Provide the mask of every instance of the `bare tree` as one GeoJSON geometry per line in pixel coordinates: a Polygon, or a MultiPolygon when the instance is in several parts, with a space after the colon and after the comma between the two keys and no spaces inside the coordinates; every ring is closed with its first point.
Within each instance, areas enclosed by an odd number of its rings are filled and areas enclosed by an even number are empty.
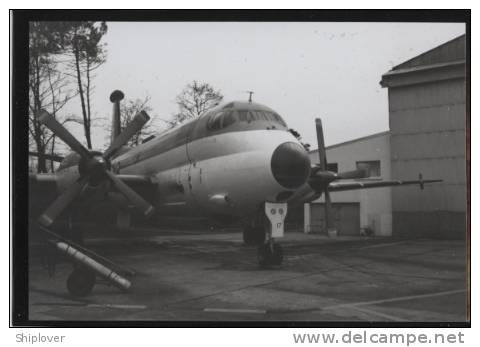
{"type": "MultiPolygon", "coordinates": [[[[135,115],[143,110],[150,115],[152,108],[148,105],[150,101],[150,96],[145,96],[144,100],[138,98],[134,100],[129,99],[124,102],[121,106],[121,120],[120,122],[121,130],[125,129],[127,125],[131,122],[135,115]]],[[[154,124],[155,120],[155,116],[152,116],[152,119],[144,125],[144,127],[131,138],[127,144],[128,146],[133,147],[139,144],[148,137],[155,133],[154,124]]]]}
{"type": "MultiPolygon", "coordinates": [[[[37,164],[37,172],[48,172],[45,155],[49,147],[52,154],[55,150],[55,136],[38,121],[37,116],[43,108],[57,117],[57,114],[74,95],[68,86],[69,82],[68,78],[57,69],[58,65],[56,57],[64,51],[64,39],[67,26],[61,23],[55,22],[30,22],[29,31],[29,138],[30,146],[34,148],[34,152],[38,155],[37,164]]],[[[63,123],[69,120],[65,118],[60,120],[63,123]]],[[[50,165],[50,169],[53,170],[53,165],[50,165]]]]}
{"type": "MultiPolygon", "coordinates": [[[[58,112],[65,106],[68,101],[76,95],[69,87],[68,78],[57,70],[55,69],[57,64],[49,64],[47,67],[48,85],[50,92],[50,104],[48,105],[54,118],[61,118],[60,123],[64,124],[75,120],[73,116],[67,116],[59,117],[58,112]]],[[[47,140],[47,145],[49,141],[50,155],[54,157],[59,148],[56,148],[56,135],[52,132],[47,140]]],[[[50,159],[50,171],[55,172],[55,162],[50,159]]]]}
{"type": "Polygon", "coordinates": [[[188,84],[176,98],[176,102],[179,108],[179,111],[173,115],[170,123],[170,127],[174,127],[186,121],[197,117],[219,104],[223,100],[223,96],[220,90],[215,90],[209,83],[202,83],[195,80],[192,83],[188,84]]]}
{"type": "MultiPolygon", "coordinates": [[[[148,113],[151,118],[142,128],[139,132],[138,132],[127,142],[127,146],[134,147],[143,142],[143,141],[157,132],[156,120],[162,120],[156,116],[151,114],[152,110],[151,106],[149,104],[151,97],[147,95],[143,98],[132,99],[128,99],[123,102],[120,107],[120,127],[122,132],[139,112],[144,111],[148,113]]],[[[105,137],[106,141],[110,139],[111,126],[111,122],[104,117],[103,119],[104,123],[103,127],[107,133],[105,137]]],[[[106,145],[108,147],[107,142],[106,145]]]]}
{"type": "Polygon", "coordinates": [[[92,149],[91,134],[92,119],[91,104],[91,95],[93,91],[93,82],[94,76],[93,72],[101,66],[106,60],[106,56],[105,45],[100,43],[101,39],[107,33],[107,26],[105,22],[99,22],[85,21],[83,22],[71,22],[71,26],[68,38],[68,46],[70,49],[71,61],[67,66],[72,73],[69,75],[75,78],[82,112],[82,121],[87,147],[92,149]]]}

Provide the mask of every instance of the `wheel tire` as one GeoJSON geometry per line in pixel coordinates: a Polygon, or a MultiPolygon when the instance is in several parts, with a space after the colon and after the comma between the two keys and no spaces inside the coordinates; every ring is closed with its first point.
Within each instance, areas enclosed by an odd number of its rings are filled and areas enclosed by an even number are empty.
{"type": "Polygon", "coordinates": [[[270,248],[268,244],[263,244],[258,247],[257,253],[257,257],[258,263],[260,267],[265,267],[269,265],[270,265],[271,257],[271,253],[270,248]]]}
{"type": "Polygon", "coordinates": [[[79,297],[83,297],[88,295],[91,293],[96,281],[96,277],[94,272],[84,267],[76,267],[69,276],[67,280],[67,287],[68,291],[72,296],[79,297]]]}
{"type": "Polygon", "coordinates": [[[265,237],[265,232],[263,227],[245,227],[243,233],[243,240],[246,245],[251,246],[256,246],[261,245],[264,243],[265,237]]]}
{"type": "Polygon", "coordinates": [[[283,250],[280,244],[274,244],[273,247],[273,253],[271,257],[271,264],[274,265],[281,265],[283,261],[283,250]]]}
{"type": "Polygon", "coordinates": [[[281,265],[283,261],[283,252],[282,247],[278,244],[273,244],[273,252],[272,247],[268,244],[263,244],[258,247],[257,258],[258,262],[261,267],[266,267],[274,265],[281,265]]]}
{"type": "Polygon", "coordinates": [[[274,255],[272,252],[271,244],[267,243],[266,244],[259,245],[257,254],[258,262],[261,267],[267,267],[269,266],[274,265],[274,255]]]}

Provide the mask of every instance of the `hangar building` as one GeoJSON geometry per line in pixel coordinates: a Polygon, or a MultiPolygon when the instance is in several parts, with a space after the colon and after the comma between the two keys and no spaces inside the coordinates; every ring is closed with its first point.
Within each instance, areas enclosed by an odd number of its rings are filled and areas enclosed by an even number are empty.
{"type": "Polygon", "coordinates": [[[388,88],[389,110],[389,124],[391,132],[391,175],[396,178],[409,178],[412,173],[422,172],[424,177],[444,179],[442,183],[426,186],[423,192],[414,187],[406,187],[392,190],[392,210],[393,234],[397,236],[418,236],[458,238],[465,236],[466,224],[466,110],[465,35],[463,35],[396,66],[382,76],[381,85],[388,88]]]}
{"type": "MultiPolygon", "coordinates": [[[[382,76],[381,85],[388,89],[390,131],[327,147],[327,158],[332,164],[330,170],[345,171],[368,167],[373,180],[377,175],[383,179],[417,179],[420,172],[426,178],[443,179],[442,183],[427,185],[423,191],[417,186],[408,186],[393,188],[382,188],[332,193],[333,210],[336,226],[340,235],[358,235],[361,229],[370,228],[376,235],[406,237],[427,237],[460,238],[465,236],[467,199],[466,176],[466,123],[465,34],[394,67],[382,76]]],[[[324,219],[323,198],[304,206],[304,232],[324,232],[324,219]]],[[[318,162],[317,150],[310,153],[312,162],[318,162]]]]}

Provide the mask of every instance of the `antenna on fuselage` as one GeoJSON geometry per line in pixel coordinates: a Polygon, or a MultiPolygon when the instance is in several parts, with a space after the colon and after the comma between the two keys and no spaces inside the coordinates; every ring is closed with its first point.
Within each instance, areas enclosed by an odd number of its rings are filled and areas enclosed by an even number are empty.
{"type": "Polygon", "coordinates": [[[249,94],[249,98],[248,101],[250,103],[252,103],[252,96],[254,93],[254,91],[244,91],[249,94]]]}

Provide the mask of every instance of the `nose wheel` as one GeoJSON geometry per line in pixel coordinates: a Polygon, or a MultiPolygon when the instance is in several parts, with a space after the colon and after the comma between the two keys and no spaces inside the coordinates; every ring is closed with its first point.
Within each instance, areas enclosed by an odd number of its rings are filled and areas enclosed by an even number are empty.
{"type": "Polygon", "coordinates": [[[283,251],[281,246],[273,241],[276,240],[274,239],[283,237],[284,231],[284,221],[286,216],[288,205],[285,203],[277,203],[265,202],[265,203],[262,209],[262,218],[266,224],[263,224],[265,228],[263,233],[257,233],[263,237],[258,247],[257,254],[258,263],[262,267],[281,265],[283,261],[283,251]],[[265,221],[265,215],[269,219],[265,221]]]}
{"type": "Polygon", "coordinates": [[[267,243],[259,246],[257,253],[258,264],[262,267],[266,267],[270,266],[281,265],[283,261],[283,251],[281,245],[271,242],[267,243]]]}

